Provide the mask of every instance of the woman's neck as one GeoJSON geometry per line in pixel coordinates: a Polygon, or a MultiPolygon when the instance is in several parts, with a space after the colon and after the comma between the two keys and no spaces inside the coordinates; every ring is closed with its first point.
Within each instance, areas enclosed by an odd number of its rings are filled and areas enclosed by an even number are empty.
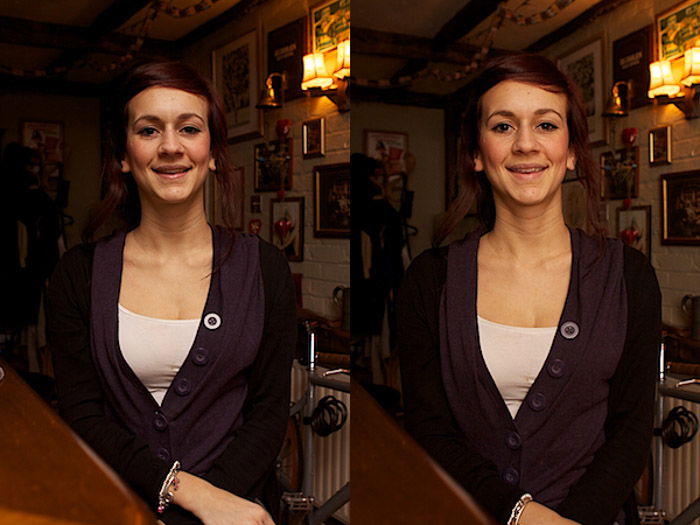
{"type": "Polygon", "coordinates": [[[166,255],[211,248],[211,231],[205,215],[203,206],[199,209],[191,209],[185,212],[176,206],[172,206],[157,210],[152,209],[146,206],[142,208],[141,218],[139,226],[130,233],[132,240],[136,242],[141,249],[152,253],[166,255]]]}

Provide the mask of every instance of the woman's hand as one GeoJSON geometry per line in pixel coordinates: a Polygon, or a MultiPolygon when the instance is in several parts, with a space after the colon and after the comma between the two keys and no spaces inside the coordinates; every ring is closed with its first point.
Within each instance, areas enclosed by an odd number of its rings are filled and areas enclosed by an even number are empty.
{"type": "Polygon", "coordinates": [[[519,520],[519,525],[577,525],[577,522],[564,518],[553,510],[541,504],[534,501],[530,501],[525,506],[519,520]]]}
{"type": "Polygon", "coordinates": [[[262,506],[239,497],[231,493],[214,486],[205,480],[186,472],[179,472],[178,477],[180,483],[178,489],[173,492],[174,498],[174,503],[192,512],[206,525],[274,525],[272,518],[262,506]]]}

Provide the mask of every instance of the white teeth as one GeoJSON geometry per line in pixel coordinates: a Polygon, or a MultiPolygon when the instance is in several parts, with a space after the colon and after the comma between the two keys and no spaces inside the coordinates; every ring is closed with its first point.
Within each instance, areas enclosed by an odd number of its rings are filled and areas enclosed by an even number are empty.
{"type": "Polygon", "coordinates": [[[510,167],[511,171],[515,171],[521,173],[532,173],[537,172],[542,170],[544,168],[536,167],[534,168],[511,168],[510,167]]]}

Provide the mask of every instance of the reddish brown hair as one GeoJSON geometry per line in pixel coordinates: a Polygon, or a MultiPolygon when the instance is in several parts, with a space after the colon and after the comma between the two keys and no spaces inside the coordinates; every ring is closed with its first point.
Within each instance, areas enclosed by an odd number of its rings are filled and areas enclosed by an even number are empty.
{"type": "Polygon", "coordinates": [[[227,129],[225,115],[218,96],[210,83],[191,67],[180,62],[160,60],[138,63],[121,75],[115,82],[107,110],[107,131],[102,170],[102,191],[104,196],[92,214],[83,234],[85,241],[92,240],[95,234],[110,218],[115,212],[119,212],[128,229],[133,229],[139,224],[141,211],[138,193],[133,176],[121,172],[121,163],[126,153],[127,105],[132,98],[149,87],[164,87],[177,89],[205,98],[208,104],[208,125],[211,138],[211,150],[216,166],[215,174],[224,225],[233,232],[235,210],[234,197],[238,190],[234,184],[233,167],[227,148],[227,129]]]}
{"type": "Polygon", "coordinates": [[[436,231],[433,240],[435,246],[441,244],[468,212],[476,200],[480,221],[487,230],[493,229],[495,219],[495,208],[492,189],[484,173],[475,171],[474,159],[479,147],[479,135],[481,112],[481,98],[489,90],[501,82],[508,80],[536,85],[552,92],[565,94],[567,101],[567,122],[570,146],[575,154],[577,175],[585,189],[587,205],[587,228],[602,239],[606,236],[606,229],[599,216],[600,185],[599,170],[593,160],[588,143],[587,113],[577,86],[548,59],[540,55],[519,52],[502,55],[488,61],[479,77],[475,80],[469,102],[463,118],[459,157],[460,187],[458,195],[451,204],[442,222],[436,231]]]}

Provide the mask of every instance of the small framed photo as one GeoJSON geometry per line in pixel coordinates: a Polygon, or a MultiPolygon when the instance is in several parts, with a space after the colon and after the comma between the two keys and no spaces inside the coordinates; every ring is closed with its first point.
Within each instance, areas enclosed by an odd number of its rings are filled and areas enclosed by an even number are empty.
{"type": "Polygon", "coordinates": [[[307,120],[302,123],[302,151],[304,159],[311,158],[321,157],[325,155],[325,118],[321,117],[307,120]]]}
{"type": "Polygon", "coordinates": [[[691,48],[700,37],[700,25],[698,21],[700,17],[700,0],[685,0],[656,16],[656,41],[658,53],[658,60],[670,60],[683,54],[687,49],[691,48]]]}
{"type": "Polygon", "coordinates": [[[63,122],[33,121],[25,120],[20,122],[20,135],[22,144],[33,149],[38,150],[44,163],[54,164],[63,162],[63,122]]]}
{"type": "Polygon", "coordinates": [[[293,173],[292,156],[293,139],[289,138],[285,140],[277,140],[256,144],[254,148],[254,191],[258,192],[277,191],[283,189],[288,190],[292,190],[292,177],[293,173]]]}
{"type": "Polygon", "coordinates": [[[665,174],[661,175],[662,228],[662,244],[673,245],[700,245],[700,170],[665,174]]]}
{"type": "Polygon", "coordinates": [[[566,73],[578,86],[584,99],[588,119],[589,141],[594,146],[607,144],[606,127],[606,121],[602,115],[604,108],[606,93],[604,58],[604,38],[600,36],[588,44],[580,46],[559,58],[557,62],[559,69],[566,73]]]}
{"type": "Polygon", "coordinates": [[[649,64],[654,60],[652,56],[653,50],[653,25],[650,24],[614,41],[612,45],[613,69],[613,79],[611,84],[621,81],[627,81],[630,87],[629,99],[630,103],[630,110],[653,103],[647,94],[650,79],[649,64]]]}
{"type": "Polygon", "coordinates": [[[406,172],[405,158],[408,150],[408,136],[406,133],[391,131],[364,130],[364,134],[365,154],[380,161],[384,167],[386,175],[392,175],[406,172]]]}
{"type": "Polygon", "coordinates": [[[345,163],[318,166],[314,167],[314,236],[321,237],[347,238],[350,234],[350,163],[345,163]]]}
{"type": "Polygon", "coordinates": [[[222,100],[228,129],[229,142],[235,142],[261,136],[263,132],[263,125],[262,112],[255,107],[259,95],[260,77],[258,43],[258,35],[257,31],[252,31],[226,45],[212,51],[212,60],[213,82],[222,100]]]}
{"type": "Polygon", "coordinates": [[[303,75],[303,56],[306,52],[306,38],[307,34],[306,25],[307,17],[303,17],[271,31],[267,35],[267,74],[278,73],[283,74],[285,78],[284,87],[284,100],[287,101],[298,98],[304,95],[301,86],[303,75]]]}
{"type": "Polygon", "coordinates": [[[649,165],[653,166],[671,164],[671,126],[663,126],[665,127],[654,128],[649,131],[649,165]]]}
{"type": "Polygon", "coordinates": [[[600,156],[600,164],[601,172],[603,197],[608,200],[618,200],[628,198],[637,198],[639,194],[639,147],[635,146],[631,148],[624,148],[613,151],[604,152],[600,156]]]}
{"type": "Polygon", "coordinates": [[[311,51],[315,53],[323,52],[336,48],[339,42],[350,38],[350,0],[326,0],[312,7],[310,15],[311,35],[311,51]]]}
{"type": "Polygon", "coordinates": [[[618,208],[617,211],[616,234],[624,243],[639,250],[649,259],[651,250],[651,206],[647,205],[645,206],[633,206],[628,209],[618,208]]]}
{"type": "Polygon", "coordinates": [[[257,214],[262,212],[262,199],[260,195],[250,195],[250,214],[257,214]]]}
{"type": "Polygon", "coordinates": [[[303,261],[304,208],[304,197],[287,197],[283,199],[271,199],[270,224],[270,242],[284,252],[289,261],[303,261]]]}

